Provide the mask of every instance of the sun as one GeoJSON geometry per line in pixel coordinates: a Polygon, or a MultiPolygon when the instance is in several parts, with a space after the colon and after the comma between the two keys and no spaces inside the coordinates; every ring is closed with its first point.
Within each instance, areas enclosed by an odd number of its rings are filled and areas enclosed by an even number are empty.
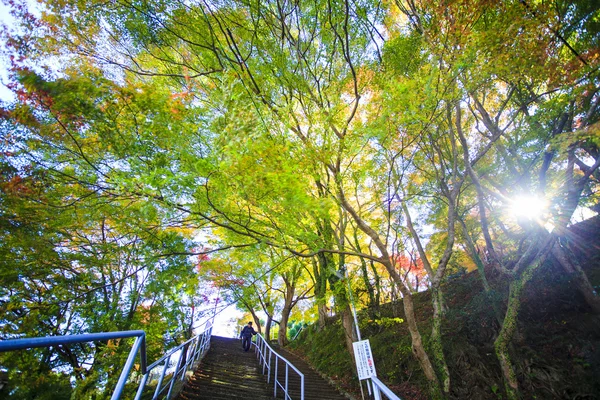
{"type": "Polygon", "coordinates": [[[509,208],[510,213],[517,218],[538,219],[547,211],[548,204],[546,200],[537,196],[527,195],[529,196],[519,196],[512,199],[509,208]]]}

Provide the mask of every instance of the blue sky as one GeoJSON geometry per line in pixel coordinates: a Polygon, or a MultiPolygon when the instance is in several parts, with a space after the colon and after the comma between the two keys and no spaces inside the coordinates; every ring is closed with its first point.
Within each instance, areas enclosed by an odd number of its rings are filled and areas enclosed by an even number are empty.
{"type": "MultiPolygon", "coordinates": [[[[5,86],[7,82],[8,74],[7,60],[0,58],[0,100],[9,100],[13,99],[12,93],[5,86]]],[[[9,26],[13,24],[14,22],[8,11],[9,7],[2,2],[0,2],[0,24],[9,26]]]]}

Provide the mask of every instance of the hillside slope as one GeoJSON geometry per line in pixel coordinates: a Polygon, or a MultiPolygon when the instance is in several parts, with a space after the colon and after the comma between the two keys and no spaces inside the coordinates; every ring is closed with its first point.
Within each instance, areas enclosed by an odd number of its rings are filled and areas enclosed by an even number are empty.
{"type": "MultiPolygon", "coordinates": [[[[573,287],[572,279],[559,267],[548,261],[536,274],[526,288],[519,320],[519,335],[513,343],[513,354],[523,395],[526,399],[600,399],[600,317],[591,313],[583,299],[573,287]]],[[[451,373],[452,385],[451,397],[457,399],[503,399],[503,383],[493,344],[499,329],[491,305],[484,292],[477,273],[473,272],[451,280],[445,284],[444,291],[448,312],[443,327],[444,349],[451,373]]],[[[408,330],[404,321],[402,302],[383,305],[378,311],[360,311],[359,321],[363,339],[370,339],[379,377],[404,399],[427,399],[425,380],[412,354],[408,330]]],[[[340,322],[333,317],[321,333],[313,325],[300,335],[291,347],[311,362],[317,370],[332,377],[348,390],[355,392],[358,387],[351,360],[345,349],[340,322]]],[[[579,256],[591,282],[597,289],[600,285],[599,218],[575,228],[581,247],[579,256]]],[[[429,292],[415,294],[415,305],[421,331],[426,341],[430,332],[431,306],[429,292]]],[[[502,308],[507,295],[507,284],[493,271],[487,271],[490,283],[494,289],[498,303],[502,308]]]]}

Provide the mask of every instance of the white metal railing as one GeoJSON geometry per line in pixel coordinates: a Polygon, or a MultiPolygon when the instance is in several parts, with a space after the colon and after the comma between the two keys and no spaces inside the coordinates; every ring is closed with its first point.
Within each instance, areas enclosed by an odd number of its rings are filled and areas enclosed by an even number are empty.
{"type": "Polygon", "coordinates": [[[292,399],[289,393],[289,377],[290,369],[296,373],[300,379],[300,400],[304,400],[304,376],[297,368],[281,355],[274,351],[270,345],[266,341],[262,335],[258,334],[257,335],[256,343],[253,343],[260,365],[262,365],[262,370],[263,376],[267,371],[267,382],[270,382],[272,370],[273,372],[274,396],[276,399],[278,387],[284,391],[284,399],[292,399]],[[278,369],[280,364],[285,367],[285,382],[279,382],[278,369]]]}
{"type": "Polygon", "coordinates": [[[372,376],[370,379],[373,386],[373,395],[375,400],[382,400],[381,394],[385,395],[386,398],[390,400],[402,400],[395,394],[376,377],[372,376]]]}
{"type": "Polygon", "coordinates": [[[177,382],[183,383],[186,377],[186,373],[194,367],[194,363],[200,360],[206,353],[210,347],[210,339],[212,331],[212,322],[209,321],[206,326],[205,331],[173,349],[166,354],[147,368],[146,372],[143,376],[134,400],[139,400],[144,392],[148,380],[154,369],[162,365],[162,369],[156,382],[156,386],[152,400],[160,398],[169,399],[174,395],[176,390],[175,386],[177,382]],[[177,363],[171,363],[172,358],[177,359],[177,363]],[[168,389],[166,395],[163,393],[168,389]],[[165,382],[165,376],[167,376],[167,380],[165,382]]]}

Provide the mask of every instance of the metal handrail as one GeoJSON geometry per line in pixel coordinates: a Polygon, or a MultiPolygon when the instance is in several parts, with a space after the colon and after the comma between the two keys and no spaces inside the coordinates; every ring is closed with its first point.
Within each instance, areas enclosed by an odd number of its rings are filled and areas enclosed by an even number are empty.
{"type": "Polygon", "coordinates": [[[15,339],[0,341],[0,352],[4,352],[27,349],[88,342],[104,341],[127,338],[136,338],[120,376],[112,396],[110,400],[119,400],[124,389],[126,381],[138,351],[140,351],[141,365],[142,374],[146,372],[145,331],[135,330],[137,331],[128,331],[110,332],[89,334],[69,335],[51,337],[15,339]]]}
{"type": "Polygon", "coordinates": [[[284,399],[292,399],[288,391],[289,375],[289,367],[298,374],[300,378],[300,400],[304,400],[304,375],[291,363],[285,358],[273,350],[261,334],[257,334],[257,338],[256,343],[253,343],[260,365],[262,365],[262,373],[265,374],[265,368],[267,371],[267,382],[270,382],[272,366],[272,359],[274,355],[274,397],[277,398],[277,391],[278,385],[284,392],[284,399]],[[285,364],[285,382],[282,384],[278,379],[278,367],[280,358],[285,364]]]}
{"type": "MultiPolygon", "coordinates": [[[[152,370],[166,360],[162,373],[161,382],[164,377],[171,356],[176,352],[181,350],[175,371],[172,376],[167,400],[170,396],[177,377],[181,373],[181,380],[185,379],[185,374],[190,367],[205,354],[210,345],[210,337],[213,325],[209,322],[205,331],[172,350],[155,363],[147,367],[145,332],[140,330],[96,333],[90,334],[68,335],[49,337],[28,338],[4,340],[0,340],[0,353],[4,352],[44,347],[48,347],[78,343],[105,341],[128,338],[136,338],[130,351],[110,400],[118,400],[121,396],[138,352],[140,353],[140,369],[143,376],[135,398],[138,400],[143,392],[149,375],[152,370]],[[182,357],[186,353],[186,358],[182,357]]],[[[165,389],[159,390],[161,384],[159,382],[153,400],[165,389]]]]}
{"type": "Polygon", "coordinates": [[[163,367],[157,382],[155,391],[151,400],[157,400],[168,387],[168,391],[165,398],[169,400],[174,392],[176,383],[185,379],[186,374],[194,365],[198,361],[203,357],[210,347],[210,339],[212,331],[212,322],[208,321],[205,331],[172,349],[158,360],[149,366],[143,376],[134,399],[139,400],[144,392],[147,382],[153,370],[162,364],[163,367]],[[179,352],[175,369],[167,381],[165,381],[165,377],[169,369],[171,359],[176,352],[179,352]]]}
{"type": "Polygon", "coordinates": [[[381,393],[383,393],[387,399],[392,400],[402,400],[398,396],[391,391],[387,386],[376,377],[372,376],[370,379],[373,386],[373,394],[375,400],[382,400],[381,393]]]}

